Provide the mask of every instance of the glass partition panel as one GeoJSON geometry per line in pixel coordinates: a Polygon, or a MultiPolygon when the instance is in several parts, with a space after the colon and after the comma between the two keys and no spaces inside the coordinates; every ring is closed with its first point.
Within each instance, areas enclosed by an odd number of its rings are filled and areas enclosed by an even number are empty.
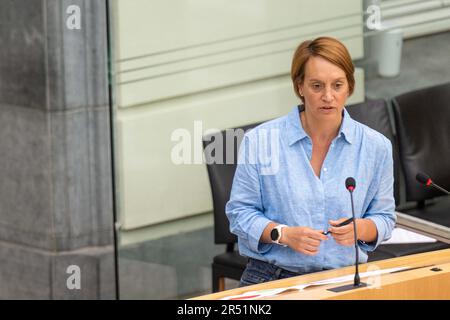
{"type": "MultiPolygon", "coordinates": [[[[292,89],[290,66],[293,52],[301,41],[323,35],[335,36],[345,42],[355,60],[363,57],[362,10],[359,0],[341,2],[294,0],[273,1],[267,0],[228,1],[224,0],[170,0],[110,0],[111,50],[113,83],[115,152],[120,298],[156,299],[185,298],[212,292],[212,265],[214,257],[226,251],[226,244],[215,242],[214,221],[214,207],[207,167],[203,155],[202,137],[209,133],[265,121],[288,113],[299,102],[292,89]]],[[[364,96],[362,70],[357,70],[357,89],[352,98],[354,102],[361,102],[364,96]]],[[[228,289],[238,285],[237,279],[225,279],[224,286],[228,289]]]]}

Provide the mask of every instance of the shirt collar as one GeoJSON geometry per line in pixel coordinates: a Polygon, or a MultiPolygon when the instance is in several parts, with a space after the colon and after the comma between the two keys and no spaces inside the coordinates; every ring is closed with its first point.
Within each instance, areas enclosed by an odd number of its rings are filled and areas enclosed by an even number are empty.
{"type": "Polygon", "coordinates": [[[301,124],[300,118],[299,115],[299,110],[304,106],[302,105],[298,105],[300,106],[295,106],[288,115],[288,130],[287,132],[288,136],[288,140],[289,146],[291,146],[298,141],[299,141],[307,137],[308,137],[301,124]]]}
{"type": "MultiPolygon", "coordinates": [[[[302,126],[299,116],[300,112],[304,110],[304,105],[300,105],[293,108],[288,115],[288,140],[289,146],[291,146],[298,141],[302,140],[308,136],[302,126]]],[[[343,119],[338,135],[340,137],[342,136],[350,145],[354,141],[355,127],[355,122],[350,116],[346,109],[344,107],[343,114],[343,119]]]]}
{"type": "Polygon", "coordinates": [[[352,144],[355,138],[355,125],[356,127],[355,121],[350,116],[350,115],[346,109],[344,107],[343,114],[343,119],[339,133],[339,135],[344,137],[346,141],[350,144],[352,144]]]}

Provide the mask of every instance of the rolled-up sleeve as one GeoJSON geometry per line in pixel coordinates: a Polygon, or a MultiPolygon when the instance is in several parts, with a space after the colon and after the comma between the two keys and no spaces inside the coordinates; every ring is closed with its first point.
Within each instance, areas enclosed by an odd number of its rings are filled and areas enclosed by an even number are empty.
{"type": "Polygon", "coordinates": [[[359,246],[366,251],[373,251],[384,241],[390,238],[396,222],[395,207],[395,201],[393,193],[393,186],[394,182],[393,173],[393,168],[392,145],[388,139],[384,139],[385,150],[384,155],[378,170],[380,177],[378,187],[374,197],[370,203],[367,210],[362,217],[372,220],[376,226],[378,235],[376,240],[370,243],[359,241],[359,246]]]}
{"type": "Polygon", "coordinates": [[[272,244],[266,244],[259,241],[264,230],[271,221],[264,215],[262,202],[260,181],[257,160],[257,139],[253,135],[246,134],[241,144],[239,151],[238,162],[233,181],[230,199],[226,205],[225,210],[230,223],[230,231],[238,236],[238,240],[248,244],[249,249],[257,253],[263,254],[271,248],[272,244]]]}

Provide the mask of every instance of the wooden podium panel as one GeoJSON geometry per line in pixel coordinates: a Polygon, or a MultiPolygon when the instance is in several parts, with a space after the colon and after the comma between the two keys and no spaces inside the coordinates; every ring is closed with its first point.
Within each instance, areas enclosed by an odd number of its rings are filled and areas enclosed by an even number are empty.
{"type": "MultiPolygon", "coordinates": [[[[362,278],[361,281],[369,284],[369,286],[336,293],[328,290],[329,289],[352,283],[352,281],[343,283],[309,287],[301,291],[297,290],[286,292],[270,298],[276,300],[299,299],[303,300],[312,299],[316,300],[333,299],[353,300],[386,299],[450,299],[450,249],[436,251],[390,259],[377,261],[360,265],[360,273],[381,269],[386,269],[398,267],[409,267],[414,269],[380,275],[374,278],[362,278]]],[[[194,298],[193,300],[214,300],[251,291],[286,287],[353,274],[355,270],[354,266],[309,274],[241,288],[234,289],[194,298]]]]}

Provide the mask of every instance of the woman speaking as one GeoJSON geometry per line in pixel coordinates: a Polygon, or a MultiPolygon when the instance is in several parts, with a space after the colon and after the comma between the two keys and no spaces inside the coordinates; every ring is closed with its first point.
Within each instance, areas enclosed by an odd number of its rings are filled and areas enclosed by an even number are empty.
{"type": "Polygon", "coordinates": [[[313,272],[352,265],[355,259],[353,222],[339,226],[352,216],[350,198],[344,182],[348,176],[356,179],[356,188],[353,193],[359,254],[359,261],[364,264],[367,260],[367,251],[373,251],[383,241],[390,237],[396,218],[394,212],[392,147],[390,141],[381,134],[352,119],[345,109],[346,100],[353,92],[355,84],[353,63],[347,49],[339,40],[328,37],[321,37],[314,40],[302,42],[295,52],[292,63],[291,74],[294,90],[302,103],[294,108],[285,116],[266,122],[246,133],[240,147],[238,163],[234,178],[230,199],[226,206],[231,232],[237,235],[240,254],[250,258],[239,285],[244,286],[313,272]]]}

